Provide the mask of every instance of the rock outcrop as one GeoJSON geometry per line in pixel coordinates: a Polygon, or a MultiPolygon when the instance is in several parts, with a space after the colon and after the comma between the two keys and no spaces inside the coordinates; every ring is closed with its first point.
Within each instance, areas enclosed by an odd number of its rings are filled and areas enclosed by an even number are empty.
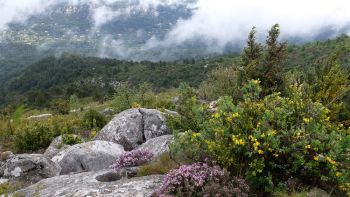
{"type": "Polygon", "coordinates": [[[169,134],[166,124],[166,119],[162,112],[152,109],[144,109],[130,109],[122,112],[118,114],[99,132],[95,138],[95,140],[101,140],[110,141],[115,143],[120,144],[127,150],[131,150],[135,148],[150,139],[160,136],[164,135],[169,134]]]}
{"type": "Polygon", "coordinates": [[[48,157],[38,154],[21,154],[19,155],[14,155],[5,160],[0,167],[0,177],[3,179],[9,179],[10,181],[21,182],[24,186],[28,185],[33,184],[43,179],[58,176],[61,170],[60,166],[52,161],[48,157]]]}
{"type": "Polygon", "coordinates": [[[57,196],[64,197],[85,197],[90,196],[99,197],[97,196],[106,197],[146,197],[151,195],[155,189],[159,188],[162,184],[163,176],[159,175],[126,179],[125,178],[121,179],[118,175],[108,170],[104,170],[96,172],[88,172],[71,175],[63,175],[43,180],[34,185],[21,190],[17,192],[20,196],[33,196],[36,194],[42,197],[53,197],[57,196]],[[100,182],[96,179],[102,180],[100,182]]]}
{"type": "Polygon", "coordinates": [[[115,162],[118,156],[124,153],[124,149],[121,145],[110,142],[96,140],[98,141],[93,141],[80,144],[74,145],[62,151],[52,158],[52,160],[60,165],[62,169],[60,174],[66,174],[80,172],[92,171],[96,171],[109,168],[109,166],[115,162]]]}
{"type": "MultiPolygon", "coordinates": [[[[44,154],[46,156],[50,158],[52,158],[60,152],[72,146],[63,143],[63,138],[62,136],[58,136],[52,141],[50,145],[46,150],[44,154]]],[[[73,135],[73,136],[78,137],[77,135],[73,135]]]]}
{"type": "Polygon", "coordinates": [[[162,136],[148,140],[148,141],[136,148],[136,150],[147,150],[153,153],[154,155],[154,159],[155,159],[159,156],[164,153],[169,152],[169,146],[174,140],[174,136],[172,135],[166,135],[162,136]]]}

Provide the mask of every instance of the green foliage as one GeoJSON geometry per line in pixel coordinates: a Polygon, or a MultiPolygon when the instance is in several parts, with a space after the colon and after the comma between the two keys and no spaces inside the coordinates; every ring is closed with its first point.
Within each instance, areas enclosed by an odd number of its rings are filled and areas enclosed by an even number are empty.
{"type": "Polygon", "coordinates": [[[205,111],[205,106],[201,105],[197,103],[196,94],[195,90],[185,83],[184,83],[180,85],[179,90],[178,90],[180,95],[179,98],[178,105],[176,109],[176,111],[181,115],[179,116],[169,116],[168,119],[168,126],[175,131],[179,131],[181,132],[189,130],[198,131],[200,130],[202,122],[204,121],[204,118],[206,114],[205,111]]]}
{"type": "Polygon", "coordinates": [[[95,110],[91,110],[91,109],[87,112],[86,112],[83,118],[83,121],[85,128],[90,129],[98,128],[100,129],[104,127],[107,123],[107,121],[105,117],[100,113],[95,110]]]}
{"type": "Polygon", "coordinates": [[[20,122],[23,115],[25,111],[25,106],[23,105],[19,105],[21,106],[18,106],[12,116],[12,123],[15,124],[19,124],[19,122],[20,122]]]}
{"type": "Polygon", "coordinates": [[[289,97],[282,97],[277,93],[261,98],[257,97],[261,91],[258,81],[252,80],[242,88],[244,101],[234,104],[232,97],[225,97],[221,99],[217,112],[205,121],[200,130],[194,130],[181,135],[177,143],[181,145],[186,144],[186,149],[195,151],[199,155],[205,155],[240,176],[244,176],[255,190],[261,190],[265,192],[272,192],[277,185],[286,181],[291,177],[297,178],[309,184],[315,183],[342,184],[337,181],[336,174],[349,171],[349,161],[343,158],[349,155],[349,147],[341,146],[340,142],[348,136],[346,129],[329,121],[329,110],[320,103],[304,98],[297,85],[293,87],[295,92],[289,97]]]}
{"type": "Polygon", "coordinates": [[[54,110],[55,113],[65,115],[65,114],[69,114],[70,110],[69,103],[67,100],[61,99],[56,99],[58,100],[54,100],[51,105],[51,109],[54,110]]]}
{"type": "Polygon", "coordinates": [[[76,133],[78,129],[77,125],[81,125],[81,120],[75,117],[67,116],[55,116],[46,121],[22,121],[20,125],[16,125],[14,135],[10,138],[13,138],[13,148],[16,152],[37,151],[44,148],[48,147],[52,140],[57,136],[65,134],[76,133]]]}
{"type": "Polygon", "coordinates": [[[236,67],[232,66],[228,67],[220,67],[216,69],[213,70],[208,76],[207,80],[202,83],[199,88],[199,94],[200,98],[211,100],[215,100],[224,95],[231,96],[237,99],[240,95],[239,96],[240,72],[236,67]]]}
{"type": "Polygon", "coordinates": [[[78,110],[80,106],[79,97],[78,99],[77,95],[74,94],[70,96],[69,103],[70,110],[78,110]]]}
{"type": "Polygon", "coordinates": [[[130,108],[141,108],[139,107],[148,108],[160,108],[173,109],[174,105],[172,102],[172,97],[173,93],[169,92],[169,93],[165,92],[157,94],[152,91],[151,85],[147,83],[143,83],[136,87],[132,86],[128,83],[122,83],[118,88],[115,95],[113,107],[115,108],[117,112],[120,112],[130,108]]]}
{"type": "Polygon", "coordinates": [[[256,41],[256,29],[257,28],[253,27],[249,34],[247,42],[247,46],[244,48],[243,53],[241,56],[242,65],[246,67],[247,66],[253,62],[259,60],[261,57],[263,49],[262,45],[256,41]]]}
{"type": "Polygon", "coordinates": [[[137,176],[145,176],[159,174],[165,174],[171,170],[179,167],[179,165],[170,157],[169,153],[165,153],[161,155],[160,155],[156,160],[148,164],[141,166],[139,171],[138,172],[137,176]]]}
{"type": "Polygon", "coordinates": [[[63,144],[69,145],[73,145],[82,143],[83,141],[79,136],[71,134],[65,134],[63,135],[62,136],[63,144]]]}
{"type": "MultiPolygon", "coordinates": [[[[6,183],[0,184],[0,195],[2,195],[6,197],[7,197],[11,194],[19,189],[20,189],[20,184],[18,183],[8,183],[10,182],[6,183]]],[[[13,196],[17,196],[15,193],[13,196]]]]}

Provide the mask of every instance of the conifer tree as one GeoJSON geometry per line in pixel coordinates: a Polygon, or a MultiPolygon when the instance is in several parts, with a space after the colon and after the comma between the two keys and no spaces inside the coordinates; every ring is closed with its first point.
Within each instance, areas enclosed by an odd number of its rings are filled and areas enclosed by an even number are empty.
{"type": "Polygon", "coordinates": [[[277,88],[281,86],[282,80],[282,76],[281,74],[283,70],[283,66],[287,56],[287,42],[278,42],[278,38],[280,34],[280,29],[278,24],[274,24],[268,32],[268,36],[266,42],[266,52],[264,60],[262,67],[262,74],[261,78],[262,84],[264,88],[264,95],[268,94],[274,91],[278,91],[277,88]]]}

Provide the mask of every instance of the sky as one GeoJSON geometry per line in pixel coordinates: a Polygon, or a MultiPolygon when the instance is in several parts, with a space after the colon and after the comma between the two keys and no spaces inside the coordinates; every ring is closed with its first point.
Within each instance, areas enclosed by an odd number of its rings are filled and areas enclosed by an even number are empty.
{"type": "MultiPolygon", "coordinates": [[[[229,43],[239,42],[244,42],[250,29],[254,26],[257,28],[259,40],[263,41],[265,39],[267,30],[275,23],[279,23],[282,30],[282,39],[286,39],[296,37],[301,38],[306,41],[314,39],[322,33],[326,31],[329,38],[337,36],[342,33],[350,35],[350,0],[198,0],[195,2],[187,5],[194,9],[192,17],[185,20],[180,19],[167,34],[164,38],[160,39],[156,37],[151,38],[145,45],[143,51],[153,47],[178,45],[198,38],[203,40],[216,51],[220,51],[229,43]]],[[[6,29],[7,25],[12,22],[25,22],[32,14],[44,13],[53,5],[63,1],[68,1],[72,4],[88,3],[91,5],[92,19],[95,25],[93,30],[99,29],[102,25],[118,17],[127,16],[131,11],[136,9],[145,11],[156,8],[160,5],[165,6],[175,6],[183,3],[187,0],[0,0],[0,29],[6,29]],[[136,6],[122,10],[111,9],[111,5],[120,1],[124,1],[133,2],[136,6]]],[[[123,43],[119,39],[116,43],[123,43]]]]}

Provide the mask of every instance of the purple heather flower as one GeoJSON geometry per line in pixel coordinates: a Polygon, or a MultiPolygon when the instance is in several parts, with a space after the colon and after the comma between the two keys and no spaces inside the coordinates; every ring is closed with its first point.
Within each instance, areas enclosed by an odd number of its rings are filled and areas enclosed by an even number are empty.
{"type": "Polygon", "coordinates": [[[131,167],[138,166],[142,165],[151,161],[154,155],[154,154],[148,151],[144,150],[134,150],[136,151],[131,151],[123,153],[116,161],[111,167],[112,168],[115,170],[118,170],[124,167],[131,167]]]}

